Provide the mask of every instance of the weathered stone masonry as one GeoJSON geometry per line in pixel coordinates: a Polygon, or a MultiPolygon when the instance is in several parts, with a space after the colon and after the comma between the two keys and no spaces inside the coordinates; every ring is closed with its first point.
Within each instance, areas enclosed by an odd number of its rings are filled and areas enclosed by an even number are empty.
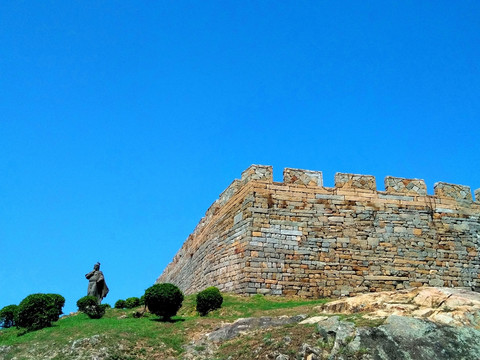
{"type": "Polygon", "coordinates": [[[157,281],[174,283],[187,293],[197,292],[208,286],[217,286],[223,291],[247,294],[297,295],[311,297],[350,295],[363,292],[430,285],[480,288],[480,188],[474,192],[477,201],[473,201],[470,187],[436,182],[433,195],[427,195],[424,180],[389,177],[385,178],[385,191],[377,191],[374,176],[336,173],[334,188],[323,187],[322,172],[285,168],[283,183],[273,182],[271,166],[252,165],[220,195],[157,281]]]}

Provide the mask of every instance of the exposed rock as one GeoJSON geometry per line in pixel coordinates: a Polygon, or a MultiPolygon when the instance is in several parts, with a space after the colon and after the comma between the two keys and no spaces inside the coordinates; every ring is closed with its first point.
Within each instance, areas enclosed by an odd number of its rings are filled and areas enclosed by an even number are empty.
{"type": "Polygon", "coordinates": [[[11,346],[0,346],[0,354],[5,353],[6,353],[10,350],[11,346]]]}
{"type": "Polygon", "coordinates": [[[321,321],[328,319],[328,317],[326,316],[314,316],[316,317],[311,317],[304,320],[299,323],[301,324],[315,324],[321,321]]]}
{"type": "Polygon", "coordinates": [[[421,319],[392,315],[386,319],[384,324],[378,327],[357,327],[352,323],[340,320],[337,316],[318,322],[317,330],[324,340],[317,343],[321,346],[312,346],[307,343],[303,343],[298,350],[296,359],[351,359],[374,360],[461,360],[480,359],[480,331],[467,327],[448,326],[421,319]]]}
{"type": "Polygon", "coordinates": [[[318,348],[313,347],[306,343],[302,344],[302,345],[298,354],[301,358],[302,359],[309,359],[314,360],[323,358],[322,357],[322,350],[318,348]]]}
{"type": "Polygon", "coordinates": [[[358,334],[360,346],[365,348],[374,359],[385,360],[410,360],[432,359],[441,360],[480,359],[480,331],[467,327],[453,327],[435,323],[427,320],[391,315],[384,324],[376,328],[358,328],[358,334]]]}
{"type": "Polygon", "coordinates": [[[305,315],[298,315],[290,317],[286,316],[274,317],[246,318],[237,319],[233,324],[227,324],[216,330],[206,335],[209,341],[219,342],[231,339],[242,333],[253,330],[274,327],[276,327],[299,322],[303,320],[308,316],[305,315]]]}
{"type": "MultiPolygon", "coordinates": [[[[54,348],[43,343],[35,343],[29,344],[28,351],[19,358],[24,359],[46,360],[59,358],[64,359],[80,360],[87,359],[106,360],[110,357],[117,351],[123,351],[122,345],[119,343],[116,349],[108,348],[104,342],[104,335],[94,335],[90,337],[78,339],[72,341],[67,345],[54,348]]],[[[0,346],[0,359],[18,359],[9,355],[10,346],[0,346]]]]}
{"type": "Polygon", "coordinates": [[[214,354],[217,346],[212,342],[201,340],[197,342],[193,341],[188,344],[183,346],[183,348],[185,351],[182,355],[182,359],[189,360],[204,360],[214,358],[214,354]]]}
{"type": "Polygon", "coordinates": [[[324,313],[336,314],[341,313],[347,314],[368,312],[370,318],[385,318],[391,315],[409,316],[428,319],[441,324],[476,327],[480,326],[480,293],[458,288],[440,288],[423,287],[419,288],[366,294],[350,298],[346,298],[321,305],[318,309],[324,313]]]}

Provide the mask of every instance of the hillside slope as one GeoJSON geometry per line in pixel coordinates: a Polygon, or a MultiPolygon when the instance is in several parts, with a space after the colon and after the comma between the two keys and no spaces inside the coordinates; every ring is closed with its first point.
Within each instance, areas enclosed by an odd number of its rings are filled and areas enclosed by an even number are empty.
{"type": "Polygon", "coordinates": [[[248,297],[226,295],[223,307],[205,317],[200,317],[195,313],[193,296],[187,297],[178,315],[169,323],[161,322],[153,315],[145,314],[137,319],[143,309],[125,310],[109,309],[103,319],[93,320],[80,313],[60,319],[53,327],[19,336],[17,328],[0,330],[0,359],[96,359],[101,360],[154,359],[270,359],[283,360],[290,359],[437,359],[475,359],[480,357],[480,293],[440,288],[423,288],[412,290],[371,294],[329,302],[325,300],[312,300],[258,296],[248,297]]]}

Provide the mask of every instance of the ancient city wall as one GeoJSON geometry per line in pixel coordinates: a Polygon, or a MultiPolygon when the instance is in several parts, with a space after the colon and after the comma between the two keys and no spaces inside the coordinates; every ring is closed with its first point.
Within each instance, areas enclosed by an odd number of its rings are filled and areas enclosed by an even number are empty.
{"type": "MultiPolygon", "coordinates": [[[[323,187],[322,172],[285,168],[283,183],[273,182],[272,167],[253,165],[242,173],[242,180],[235,180],[211,207],[157,282],[174,282],[189,294],[214,285],[225,291],[249,294],[296,295],[308,297],[349,295],[364,292],[430,285],[480,288],[480,203],[473,201],[470,187],[443,183],[434,184],[434,195],[427,195],[424,180],[385,177],[385,191],[377,191],[375,178],[371,176],[336,173],[334,188],[323,187]]],[[[480,199],[480,188],[475,192],[476,200],[480,199]]]]}

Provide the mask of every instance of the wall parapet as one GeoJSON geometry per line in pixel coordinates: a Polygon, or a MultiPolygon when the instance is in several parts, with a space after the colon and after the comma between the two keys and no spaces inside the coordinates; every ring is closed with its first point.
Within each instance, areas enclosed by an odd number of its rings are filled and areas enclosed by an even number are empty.
{"type": "MultiPolygon", "coordinates": [[[[389,194],[396,194],[409,196],[427,196],[427,187],[424,180],[420,179],[411,179],[399,177],[386,176],[384,180],[385,191],[389,194]]],[[[263,181],[273,183],[273,170],[272,166],[257,165],[252,165],[243,172],[240,180],[235,180],[222,194],[221,198],[227,199],[241,187],[250,181],[263,181]]],[[[382,190],[377,190],[375,176],[349,173],[345,173],[337,172],[334,178],[334,189],[355,189],[382,192],[382,190]]],[[[292,168],[285,168],[283,172],[283,184],[288,185],[302,185],[308,187],[315,187],[324,188],[323,181],[323,171],[317,171],[307,170],[292,168]]],[[[438,182],[434,184],[434,196],[436,197],[465,202],[474,202],[470,186],[452,184],[443,182],[438,182]]],[[[474,191],[475,198],[475,202],[480,202],[480,188],[474,191]]]]}

